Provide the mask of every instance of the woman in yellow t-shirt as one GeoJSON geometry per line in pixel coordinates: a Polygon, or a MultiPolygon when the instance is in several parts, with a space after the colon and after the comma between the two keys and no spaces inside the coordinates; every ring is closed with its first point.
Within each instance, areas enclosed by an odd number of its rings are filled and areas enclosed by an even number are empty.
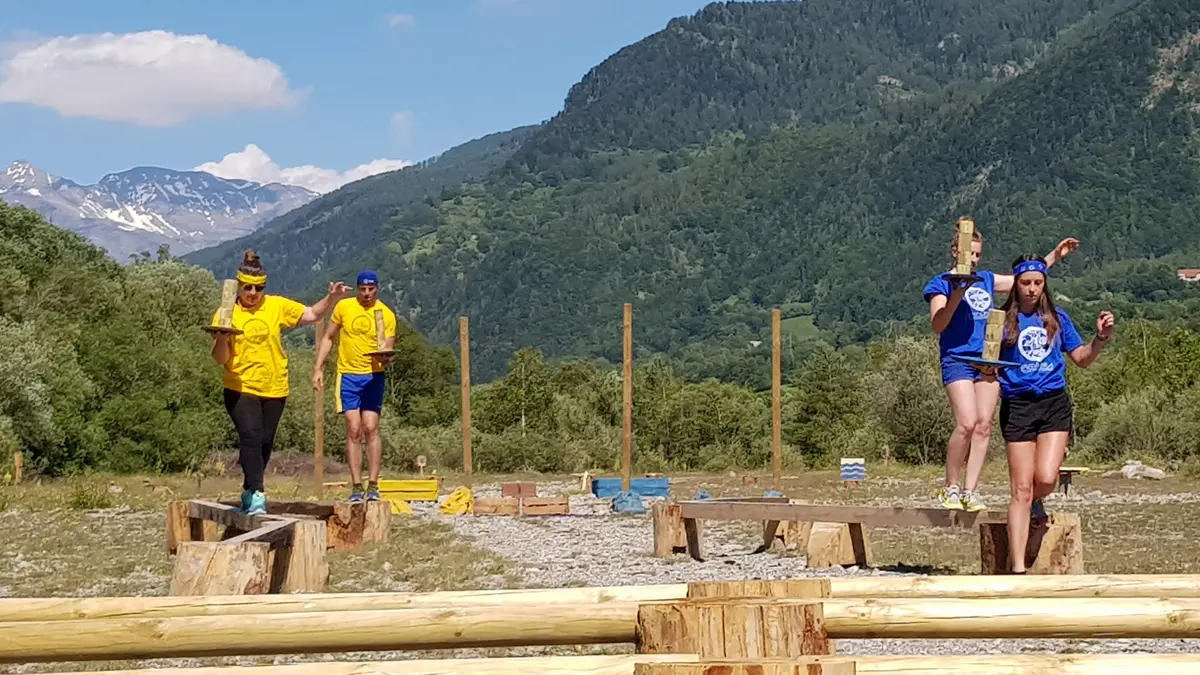
{"type": "MultiPolygon", "coordinates": [[[[239,289],[231,323],[241,334],[216,333],[211,355],[223,368],[224,404],[239,436],[239,461],[244,475],[241,508],[246,513],[261,514],[266,512],[264,475],[288,392],[288,359],[281,342],[281,330],[313,323],[326,314],[330,306],[347,293],[348,286],[340,282],[331,282],[326,296],[310,307],[279,295],[265,295],[266,271],[257,254],[247,250],[237,272],[239,289]]],[[[218,317],[214,313],[213,326],[218,317]]]]}

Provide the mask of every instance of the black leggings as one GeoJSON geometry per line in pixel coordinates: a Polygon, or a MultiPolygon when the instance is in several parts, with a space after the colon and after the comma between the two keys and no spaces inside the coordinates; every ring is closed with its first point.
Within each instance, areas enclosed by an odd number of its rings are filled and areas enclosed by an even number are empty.
{"type": "Polygon", "coordinates": [[[239,439],[239,461],[244,475],[243,490],[264,491],[264,473],[272,451],[276,431],[283,411],[286,398],[264,398],[231,390],[224,389],[225,407],[235,426],[239,439]]]}

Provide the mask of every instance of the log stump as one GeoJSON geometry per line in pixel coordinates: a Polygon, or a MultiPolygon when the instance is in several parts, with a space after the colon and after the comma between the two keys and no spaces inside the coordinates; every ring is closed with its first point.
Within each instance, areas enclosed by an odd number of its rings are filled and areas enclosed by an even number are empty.
{"type": "MultiPolygon", "coordinates": [[[[1080,514],[1064,513],[1051,514],[1046,525],[1030,528],[1025,555],[1027,574],[1084,574],[1082,527],[1080,514]]],[[[1011,573],[1009,542],[1007,524],[1001,523],[979,525],[980,541],[981,573],[986,575],[1005,574],[1011,573]]]]}
{"type": "Polygon", "coordinates": [[[263,542],[230,543],[220,542],[184,541],[178,543],[176,558],[168,595],[247,595],[264,594],[270,591],[272,577],[270,544],[263,542]]]}
{"type": "Polygon", "coordinates": [[[833,657],[828,660],[817,657],[809,659],[734,661],[719,661],[667,663],[635,663],[633,675],[857,675],[856,661],[842,657],[833,657]]]}
{"type": "Polygon", "coordinates": [[[660,558],[667,558],[677,553],[687,553],[687,541],[682,518],[682,509],[681,505],[662,502],[655,502],[651,508],[651,515],[653,531],[654,556],[660,558]]]}
{"type": "Polygon", "coordinates": [[[637,654],[697,654],[701,660],[780,658],[814,655],[830,655],[834,651],[826,629],[822,603],[799,600],[779,600],[756,598],[735,598],[641,604],[638,610],[636,634],[637,654]]]}
{"type": "Polygon", "coordinates": [[[387,541],[392,513],[389,503],[381,500],[355,504],[340,502],[333,505],[333,512],[327,521],[328,548],[335,550],[353,550],[367,544],[387,541]]]}

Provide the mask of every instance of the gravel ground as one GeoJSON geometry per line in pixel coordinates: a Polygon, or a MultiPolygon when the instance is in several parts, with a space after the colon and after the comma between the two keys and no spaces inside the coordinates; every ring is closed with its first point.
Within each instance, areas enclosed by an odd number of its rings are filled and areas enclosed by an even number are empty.
{"type": "MultiPolygon", "coordinates": [[[[457,532],[512,562],[528,587],[644,585],[738,578],[791,578],[825,576],[903,575],[903,572],[852,568],[806,569],[803,554],[774,552],[750,555],[759,542],[751,523],[705,522],[706,562],[697,562],[682,553],[667,559],[653,558],[649,506],[645,515],[613,514],[607,501],[573,493],[570,516],[520,519],[502,516],[476,517],[446,517],[432,508],[416,509],[425,517],[452,523],[457,532]]],[[[851,655],[943,655],[1045,653],[1161,653],[1200,652],[1200,639],[1145,639],[945,640],[875,639],[837,641],[837,653],[851,655]]],[[[1064,497],[1058,493],[1047,500],[1049,509],[1069,502],[1083,510],[1093,504],[1174,504],[1199,502],[1200,495],[1189,493],[1165,494],[1104,494],[1096,490],[1064,497]]],[[[539,495],[562,494],[578,489],[578,484],[538,483],[539,495]]],[[[479,485],[474,491],[475,497],[498,497],[500,485],[479,485]]],[[[914,500],[910,506],[930,505],[914,500]]],[[[885,505],[899,505],[892,498],[885,505]]],[[[998,497],[992,503],[1003,503],[998,497]]]]}

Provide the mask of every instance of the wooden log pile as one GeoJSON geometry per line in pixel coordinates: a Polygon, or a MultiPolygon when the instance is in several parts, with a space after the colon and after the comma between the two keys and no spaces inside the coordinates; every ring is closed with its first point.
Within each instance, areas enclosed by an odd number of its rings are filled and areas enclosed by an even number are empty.
{"type": "Polygon", "coordinates": [[[176,558],[169,590],[170,595],[234,596],[273,593],[310,593],[324,591],[329,574],[326,550],[353,550],[369,543],[387,541],[391,510],[386,501],[354,504],[303,502],[271,502],[267,514],[253,516],[242,513],[234,503],[202,500],[181,500],[168,503],[166,532],[168,549],[176,558]]]}
{"type": "MultiPolygon", "coordinates": [[[[291,598],[280,596],[192,598],[0,598],[0,663],[17,663],[219,656],[633,643],[634,656],[479,659],[367,664],[317,663],[256,667],[255,675],[417,674],[612,673],[650,675],[839,675],[865,673],[896,675],[951,671],[998,675],[1053,673],[1092,675],[1131,672],[1187,672],[1200,667],[1200,655],[999,655],[987,657],[861,657],[836,654],[836,639],[849,638],[1194,637],[1200,632],[1200,576],[1173,575],[1156,584],[1155,576],[1074,578],[994,577],[862,579],[842,591],[863,594],[868,583],[902,596],[925,588],[949,594],[967,581],[999,597],[834,597],[841,579],[753,580],[607,589],[549,589],[419,594],[324,594],[291,598]],[[1073,597],[1055,597],[1046,580],[1058,580],[1073,597]],[[1144,593],[1128,597],[1102,597],[1113,586],[1118,594],[1144,593]],[[1022,597],[1014,594],[1033,589],[1046,597],[1022,597]],[[354,626],[354,630],[327,630],[330,625],[354,626]],[[1174,590],[1191,597],[1162,597],[1174,590]]],[[[157,675],[234,675],[235,667],[156,670],[157,675]]]]}

